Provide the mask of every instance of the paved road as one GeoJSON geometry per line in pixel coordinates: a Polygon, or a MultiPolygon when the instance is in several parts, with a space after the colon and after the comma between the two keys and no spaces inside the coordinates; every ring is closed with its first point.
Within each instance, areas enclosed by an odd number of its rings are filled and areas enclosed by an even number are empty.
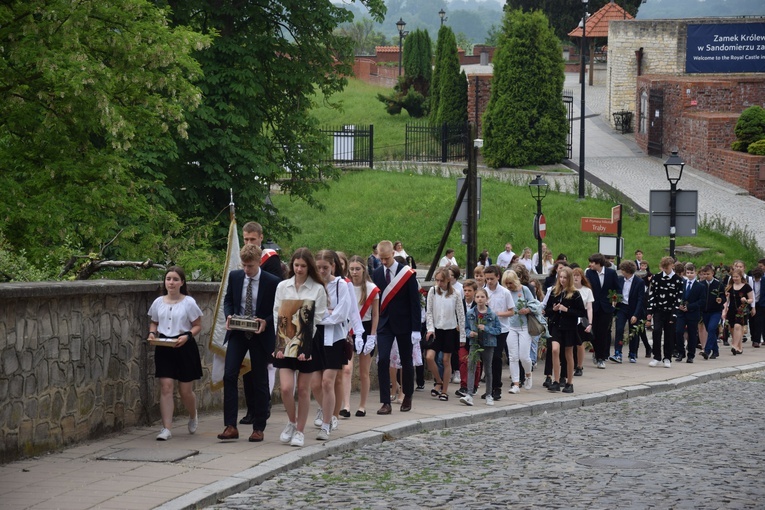
{"type": "Polygon", "coordinates": [[[283,508],[397,508],[481,509],[500,508],[675,508],[680,509],[763,508],[765,459],[759,431],[765,418],[761,397],[765,373],[756,372],[650,396],[527,417],[508,418],[411,436],[327,458],[277,477],[212,507],[218,509],[283,508]]]}

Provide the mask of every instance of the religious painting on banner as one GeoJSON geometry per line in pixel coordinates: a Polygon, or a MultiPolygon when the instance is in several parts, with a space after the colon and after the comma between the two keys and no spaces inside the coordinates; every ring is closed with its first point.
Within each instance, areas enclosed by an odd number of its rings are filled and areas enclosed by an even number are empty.
{"type": "Polygon", "coordinates": [[[302,353],[307,360],[312,354],[313,324],[315,305],[313,300],[294,299],[294,300],[282,300],[278,313],[277,335],[274,355],[279,351],[283,351],[285,357],[298,358],[302,353]]]}

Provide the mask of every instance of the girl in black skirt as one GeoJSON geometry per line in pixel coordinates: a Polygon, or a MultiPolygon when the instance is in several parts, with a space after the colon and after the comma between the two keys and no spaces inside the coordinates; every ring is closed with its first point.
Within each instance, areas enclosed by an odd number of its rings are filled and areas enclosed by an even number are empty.
{"type": "Polygon", "coordinates": [[[578,319],[586,315],[585,305],[580,294],[574,286],[572,271],[569,267],[559,267],[555,285],[547,302],[545,313],[547,317],[551,336],[551,342],[553,369],[553,381],[548,390],[553,391],[560,391],[560,353],[561,345],[564,349],[567,367],[566,382],[564,392],[573,393],[573,385],[574,359],[573,352],[578,340],[577,329],[578,319]]]}
{"type": "Polygon", "coordinates": [[[167,339],[176,341],[166,346],[156,346],[155,351],[155,375],[160,381],[160,410],[162,421],[162,428],[156,439],[164,441],[170,439],[174,408],[174,381],[177,380],[181,400],[189,414],[188,429],[190,434],[194,434],[198,425],[195,395],[193,391],[193,381],[202,378],[202,367],[198,348],[194,338],[201,330],[201,320],[202,312],[193,298],[188,296],[185,273],[181,267],[172,266],[165,272],[163,295],[153,302],[148,313],[150,319],[149,340],[167,339]]]}

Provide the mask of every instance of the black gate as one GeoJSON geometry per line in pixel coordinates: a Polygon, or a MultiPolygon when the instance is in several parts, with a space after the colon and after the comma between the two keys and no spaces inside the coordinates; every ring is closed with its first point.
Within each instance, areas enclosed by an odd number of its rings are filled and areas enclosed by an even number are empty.
{"type": "Polygon", "coordinates": [[[573,123],[573,92],[569,90],[564,90],[563,92],[562,99],[567,111],[568,128],[568,132],[566,140],[566,159],[571,159],[573,154],[572,149],[573,123]]]}
{"type": "Polygon", "coordinates": [[[321,163],[328,163],[338,166],[368,166],[373,169],[373,137],[374,133],[373,125],[345,125],[341,126],[325,126],[320,129],[325,136],[325,152],[328,156],[321,163]]]}
{"type": "Polygon", "coordinates": [[[467,160],[469,131],[468,123],[447,124],[437,125],[427,121],[419,123],[406,123],[405,160],[410,161],[438,161],[442,162],[467,160]]]}
{"type": "Polygon", "coordinates": [[[651,90],[649,95],[648,112],[646,112],[649,121],[648,136],[648,154],[651,156],[663,157],[663,112],[664,92],[662,88],[661,90],[651,90]]]}

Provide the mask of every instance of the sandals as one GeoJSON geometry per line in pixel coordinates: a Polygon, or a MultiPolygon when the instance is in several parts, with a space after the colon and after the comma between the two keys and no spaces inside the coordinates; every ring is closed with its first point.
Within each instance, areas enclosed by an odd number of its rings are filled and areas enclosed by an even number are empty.
{"type": "Polygon", "coordinates": [[[431,396],[435,397],[439,397],[442,393],[443,392],[436,389],[436,386],[440,386],[441,390],[443,389],[443,384],[441,383],[434,383],[434,386],[432,390],[431,388],[431,396]]]}
{"type": "Polygon", "coordinates": [[[438,397],[439,400],[442,401],[448,401],[449,399],[449,398],[448,394],[444,393],[441,393],[438,397]]]}

